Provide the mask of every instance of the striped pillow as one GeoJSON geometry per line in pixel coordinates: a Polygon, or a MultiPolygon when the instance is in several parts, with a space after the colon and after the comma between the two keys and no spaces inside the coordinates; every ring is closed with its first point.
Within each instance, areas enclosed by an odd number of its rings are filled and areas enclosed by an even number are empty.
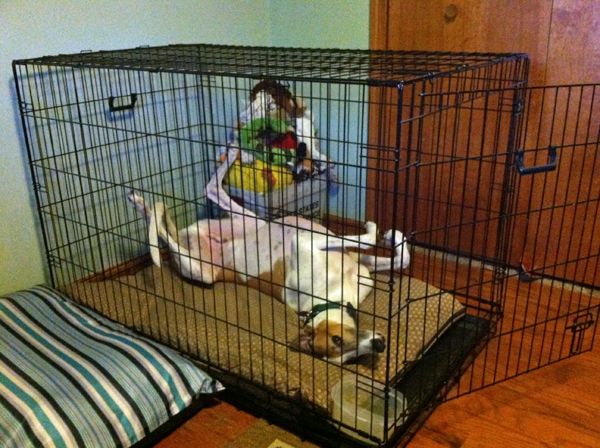
{"type": "Polygon", "coordinates": [[[217,392],[223,387],[187,359],[160,344],[135,335],[129,330],[69,301],[59,292],[41,286],[0,298],[0,447],[50,446],[65,447],[77,446],[94,447],[129,446],[137,442],[184,409],[200,394],[217,392]]]}

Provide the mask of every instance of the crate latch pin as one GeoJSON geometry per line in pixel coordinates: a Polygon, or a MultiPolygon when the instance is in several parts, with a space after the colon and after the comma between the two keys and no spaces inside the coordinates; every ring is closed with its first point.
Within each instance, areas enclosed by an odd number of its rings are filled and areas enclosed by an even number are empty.
{"type": "Polygon", "coordinates": [[[571,355],[577,354],[581,352],[583,346],[584,336],[584,332],[588,329],[593,325],[594,321],[592,313],[585,313],[587,314],[582,314],[575,317],[572,324],[566,327],[566,328],[571,330],[572,334],[570,350],[571,355]]]}

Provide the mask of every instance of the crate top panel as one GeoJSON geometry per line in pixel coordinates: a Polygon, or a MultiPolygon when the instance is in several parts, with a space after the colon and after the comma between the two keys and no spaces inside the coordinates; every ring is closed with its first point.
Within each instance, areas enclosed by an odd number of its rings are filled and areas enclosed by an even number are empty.
{"type": "Polygon", "coordinates": [[[389,51],[326,49],[311,49],[271,47],[230,46],[206,44],[180,44],[175,45],[152,47],[140,47],[131,49],[77,53],[18,60],[14,64],[22,65],[116,69],[257,78],[269,78],[306,81],[348,83],[374,85],[395,85],[447,74],[494,65],[526,58],[525,54],[513,53],[466,53],[411,51],[389,51]]]}

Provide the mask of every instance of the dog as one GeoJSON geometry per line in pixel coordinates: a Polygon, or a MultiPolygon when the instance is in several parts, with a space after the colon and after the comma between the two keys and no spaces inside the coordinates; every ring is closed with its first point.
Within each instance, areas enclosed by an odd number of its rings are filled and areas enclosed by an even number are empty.
{"type": "Polygon", "coordinates": [[[230,214],[226,219],[202,219],[179,232],[165,205],[159,201],[152,207],[146,205],[143,198],[132,191],[128,193],[128,200],[148,222],[150,251],[153,262],[160,267],[159,239],[167,244],[172,263],[180,275],[188,279],[206,284],[222,281],[238,282],[271,295],[292,308],[299,314],[302,323],[296,345],[298,349],[341,365],[367,354],[374,355],[385,350],[385,339],[379,332],[357,328],[357,307],[374,288],[374,281],[370,274],[377,271],[405,269],[410,259],[407,242],[400,231],[390,229],[383,237],[384,243],[395,252],[395,257],[389,258],[348,251],[347,249],[370,249],[376,244],[377,228],[376,223],[366,222],[366,234],[338,237],[320,224],[297,216],[290,216],[272,221],[263,220],[231,199],[221,185],[226,172],[239,155],[239,149],[230,147],[227,157],[207,184],[205,191],[208,199],[230,214]]]}

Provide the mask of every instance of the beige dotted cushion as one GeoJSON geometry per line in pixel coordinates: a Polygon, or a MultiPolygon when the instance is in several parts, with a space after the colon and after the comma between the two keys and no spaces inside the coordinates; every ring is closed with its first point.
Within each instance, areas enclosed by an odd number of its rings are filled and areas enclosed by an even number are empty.
{"type": "Polygon", "coordinates": [[[388,336],[389,367],[386,363],[387,352],[366,364],[337,366],[303,353],[299,353],[288,347],[298,338],[299,322],[296,313],[275,299],[250,288],[230,283],[219,283],[210,288],[193,285],[172,272],[166,265],[161,268],[150,266],[135,273],[103,281],[76,282],[63,289],[82,303],[111,318],[213,365],[274,389],[281,393],[308,401],[323,409],[327,409],[331,387],[338,381],[343,370],[354,371],[380,382],[385,382],[387,366],[390,380],[400,377],[408,364],[418,358],[450,324],[464,313],[464,308],[453,296],[415,278],[404,276],[394,278],[391,295],[388,275],[376,276],[376,290],[361,303],[359,322],[361,328],[375,329],[388,336]]]}

